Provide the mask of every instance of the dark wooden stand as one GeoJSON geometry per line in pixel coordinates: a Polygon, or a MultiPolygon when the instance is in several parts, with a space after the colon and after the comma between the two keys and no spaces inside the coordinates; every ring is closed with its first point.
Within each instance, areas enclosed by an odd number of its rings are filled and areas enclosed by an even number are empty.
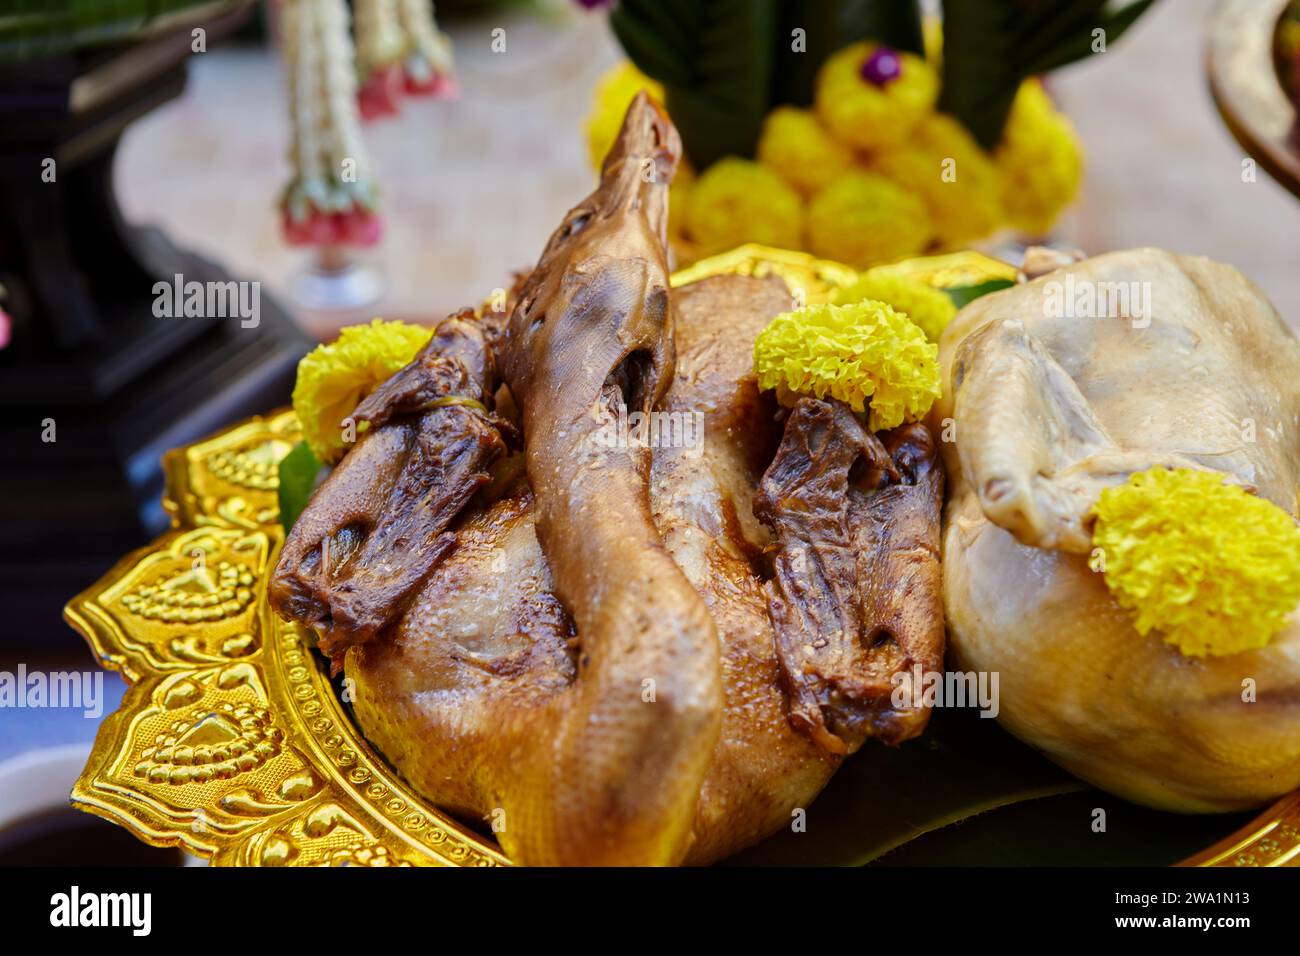
{"type": "MultiPolygon", "coordinates": [[[[6,626],[0,627],[0,645],[40,645],[73,637],[59,619],[62,604],[129,549],[145,543],[169,524],[160,504],[162,453],[240,419],[288,402],[296,363],[312,342],[262,289],[258,327],[242,328],[238,317],[155,317],[153,285],[159,279],[207,282],[232,279],[218,265],[175,246],[158,229],[127,226],[119,217],[110,179],[118,139],[131,121],[183,91],[191,24],[181,29],[116,49],[0,68],[0,282],[9,294],[1,304],[14,320],[13,342],[0,353],[0,566],[6,626]],[[51,157],[56,161],[56,181],[42,181],[42,162],[51,157]],[[52,420],[57,441],[42,440],[52,420]]],[[[236,28],[244,13],[205,24],[209,43],[236,28]]]]}

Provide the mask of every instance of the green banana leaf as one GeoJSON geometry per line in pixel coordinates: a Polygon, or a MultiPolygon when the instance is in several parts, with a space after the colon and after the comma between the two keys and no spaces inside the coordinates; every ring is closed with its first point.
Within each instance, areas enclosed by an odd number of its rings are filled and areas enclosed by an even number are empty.
{"type": "Polygon", "coordinates": [[[682,136],[685,150],[697,168],[703,168],[726,155],[752,156],[768,106],[773,64],[772,38],[777,24],[778,0],[714,0],[708,4],[692,0],[622,0],[611,15],[611,25],[629,57],[644,72],[664,85],[669,111],[682,136]]]}
{"type": "Polygon", "coordinates": [[[943,0],[943,35],[944,39],[940,109],[958,118],[985,149],[992,149],[999,143],[1016,91],[1023,79],[1093,55],[1093,30],[1104,29],[1107,46],[1117,40],[1155,0],[943,0]]]}
{"type": "Polygon", "coordinates": [[[215,16],[250,4],[254,0],[40,0],[36,2],[16,1],[0,7],[0,61],[17,61],[57,55],[99,44],[127,40],[146,32],[164,29],[184,21],[215,16]]]}
{"type": "Polygon", "coordinates": [[[305,441],[299,441],[280,462],[278,468],[278,493],[279,519],[287,535],[308,503],[317,483],[322,465],[305,441]]]}
{"type": "Polygon", "coordinates": [[[1012,279],[997,278],[972,285],[950,287],[941,289],[950,299],[959,310],[973,300],[986,294],[1010,287],[1016,284],[1012,279]]]}
{"type": "Polygon", "coordinates": [[[779,6],[779,24],[774,38],[774,64],[773,87],[770,106],[786,104],[808,107],[813,101],[815,75],[826,58],[843,47],[864,39],[873,39],[896,49],[923,54],[922,19],[918,0],[785,0],[779,6]],[[803,29],[805,48],[801,53],[792,49],[795,29],[803,29]]]}

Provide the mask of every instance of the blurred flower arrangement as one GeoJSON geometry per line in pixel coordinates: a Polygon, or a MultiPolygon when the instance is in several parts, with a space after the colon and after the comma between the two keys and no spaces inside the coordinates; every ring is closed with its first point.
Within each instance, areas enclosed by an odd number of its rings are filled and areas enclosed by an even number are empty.
{"type": "Polygon", "coordinates": [[[381,222],[377,208],[377,191],[360,130],[360,121],[397,113],[402,94],[449,96],[456,92],[450,40],[437,29],[430,0],[355,0],[355,50],[344,0],[283,0],[281,40],[289,86],[293,176],[281,199],[283,233],[290,244],[323,247],[373,245],[380,238],[381,222]]]}
{"type": "Polygon", "coordinates": [[[1149,6],[1152,0],[1116,4],[1101,0],[1068,0],[1046,5],[1014,0],[945,0],[943,20],[922,21],[918,3],[907,0],[852,0],[803,3],[796,0],[724,0],[702,5],[679,0],[619,0],[610,23],[630,58],[610,71],[596,88],[586,131],[592,164],[598,166],[632,97],[643,87],[665,104],[682,134],[688,157],[671,188],[670,228],[677,257],[686,262],[748,242],[809,251],[862,269],[904,257],[965,247],[1006,227],[1031,237],[1043,236],[1078,193],[1083,173],[1083,147],[1067,118],[1056,110],[1037,75],[1106,48],[1149,6]]]}

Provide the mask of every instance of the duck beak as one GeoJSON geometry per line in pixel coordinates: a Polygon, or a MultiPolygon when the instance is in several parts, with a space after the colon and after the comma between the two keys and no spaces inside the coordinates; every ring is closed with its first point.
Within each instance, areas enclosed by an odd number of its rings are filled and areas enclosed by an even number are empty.
{"type": "Polygon", "coordinates": [[[616,217],[619,213],[643,210],[650,226],[663,244],[667,242],[667,204],[651,200],[656,191],[667,187],[671,182],[682,156],[682,147],[679,135],[663,110],[645,91],[640,91],[630,105],[620,135],[609,151],[602,165],[602,184],[596,195],[602,200],[601,217],[616,217]]]}

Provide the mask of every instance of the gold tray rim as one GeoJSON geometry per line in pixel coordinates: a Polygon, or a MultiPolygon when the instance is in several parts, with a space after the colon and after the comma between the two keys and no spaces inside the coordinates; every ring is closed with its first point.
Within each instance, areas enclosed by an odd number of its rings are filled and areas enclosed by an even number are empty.
{"type": "MultiPolygon", "coordinates": [[[[148,845],[181,848],[216,865],[509,866],[498,847],[419,796],[364,739],[345,709],[300,627],[279,620],[265,601],[265,584],[283,539],[266,463],[300,437],[291,410],[247,420],[164,455],[164,506],[172,517],[172,529],[118,561],[100,580],[66,604],[65,619],[86,641],[102,667],[121,672],[128,686],[119,708],[105,718],[70,798],[73,806],[123,826],[148,845]],[[210,607],[167,604],[167,585],[186,576],[215,588],[207,563],[219,556],[218,584],[233,566],[250,577],[249,596],[214,605],[222,614],[205,623],[210,607]]],[[[746,245],[679,270],[671,277],[675,286],[718,274],[779,275],[809,301],[820,301],[858,277],[853,268],[803,253],[746,245]]],[[[1251,823],[1179,865],[1216,866],[1300,866],[1300,798],[1300,792],[1285,797],[1251,823]]],[[[950,287],[968,279],[1017,278],[1016,268],[978,253],[956,253],[899,264],[914,273],[950,287]]]]}

